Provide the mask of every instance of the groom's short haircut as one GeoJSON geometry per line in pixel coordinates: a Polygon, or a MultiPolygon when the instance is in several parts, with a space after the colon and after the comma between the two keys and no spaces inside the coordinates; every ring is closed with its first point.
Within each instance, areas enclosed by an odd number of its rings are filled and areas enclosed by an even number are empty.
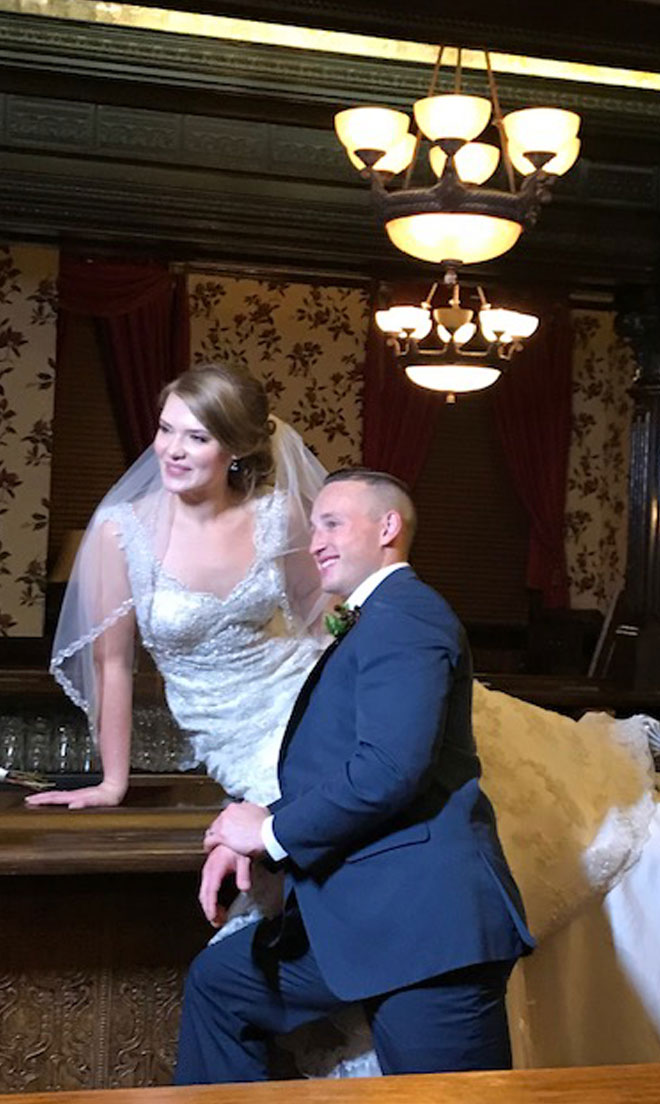
{"type": "Polygon", "coordinates": [[[359,482],[367,484],[374,492],[380,507],[384,510],[392,509],[397,511],[402,519],[407,549],[409,548],[415,535],[417,520],[416,512],[409,488],[405,482],[389,473],[364,467],[350,467],[329,473],[325,479],[324,486],[338,482],[359,482]]]}

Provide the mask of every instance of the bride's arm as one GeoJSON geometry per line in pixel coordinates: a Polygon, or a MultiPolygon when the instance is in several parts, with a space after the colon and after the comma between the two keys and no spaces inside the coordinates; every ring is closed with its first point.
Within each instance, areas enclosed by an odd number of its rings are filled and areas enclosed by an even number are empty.
{"type": "Polygon", "coordinates": [[[47,791],[27,797],[26,804],[31,806],[48,805],[66,805],[72,809],[89,807],[118,805],[125,795],[128,785],[132,719],[132,694],[133,682],[132,659],[134,615],[124,617],[103,636],[102,643],[95,648],[95,662],[100,695],[100,706],[98,718],[98,742],[103,771],[103,781],[95,786],[71,790],[47,791]]]}
{"type": "Polygon", "coordinates": [[[133,613],[120,619],[101,639],[94,656],[99,688],[98,741],[103,771],[103,783],[73,795],[68,807],[75,808],[90,804],[119,804],[124,797],[128,786],[132,726],[133,660],[135,617],[133,613]]]}
{"type": "MultiPolygon", "coordinates": [[[[94,642],[93,653],[97,701],[96,722],[99,749],[104,777],[100,784],[73,790],[47,791],[27,797],[26,804],[32,806],[60,804],[72,809],[99,806],[114,806],[122,801],[128,786],[132,722],[133,676],[133,660],[135,629],[135,614],[131,608],[116,619],[94,642]]],[[[123,553],[110,526],[104,526],[98,553],[98,605],[100,611],[117,609],[130,592],[123,553]]]]}

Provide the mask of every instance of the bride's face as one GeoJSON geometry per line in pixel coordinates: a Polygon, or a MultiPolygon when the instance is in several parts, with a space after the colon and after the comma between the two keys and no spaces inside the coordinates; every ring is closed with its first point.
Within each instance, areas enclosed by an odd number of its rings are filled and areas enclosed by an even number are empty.
{"type": "Polygon", "coordinates": [[[161,412],[158,429],[154,441],[154,448],[159,461],[164,488],[187,498],[202,499],[209,498],[226,490],[228,469],[232,456],[219,443],[193,414],[183,400],[175,394],[170,394],[167,399],[161,412]]]}

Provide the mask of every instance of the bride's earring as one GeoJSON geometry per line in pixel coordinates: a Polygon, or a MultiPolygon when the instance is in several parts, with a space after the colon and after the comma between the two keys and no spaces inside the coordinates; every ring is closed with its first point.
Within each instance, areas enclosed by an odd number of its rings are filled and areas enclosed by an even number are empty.
{"type": "Polygon", "coordinates": [[[231,461],[228,469],[230,473],[234,474],[238,474],[241,470],[241,462],[239,458],[233,457],[231,461]]]}

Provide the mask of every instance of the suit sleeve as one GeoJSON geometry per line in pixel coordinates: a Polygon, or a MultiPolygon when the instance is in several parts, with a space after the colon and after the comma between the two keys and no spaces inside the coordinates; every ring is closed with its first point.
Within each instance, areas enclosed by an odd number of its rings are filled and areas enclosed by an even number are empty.
{"type": "Polygon", "coordinates": [[[383,606],[361,633],[355,689],[356,736],[353,754],[328,776],[289,803],[276,803],[273,829],[279,842],[299,868],[308,869],[356,848],[383,824],[403,812],[421,790],[441,745],[448,698],[460,652],[459,623],[453,618],[440,626],[395,607],[383,606]]]}

